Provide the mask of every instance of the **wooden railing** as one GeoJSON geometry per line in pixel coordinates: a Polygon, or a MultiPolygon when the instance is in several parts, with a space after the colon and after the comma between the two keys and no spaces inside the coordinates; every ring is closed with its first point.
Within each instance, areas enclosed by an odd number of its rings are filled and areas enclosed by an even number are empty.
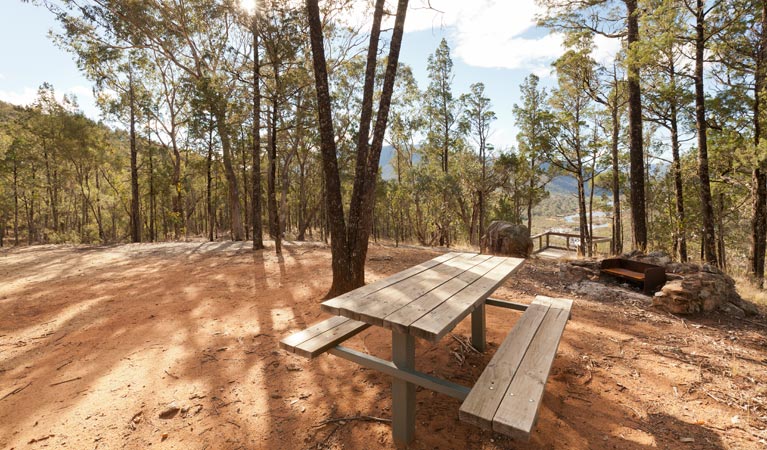
{"type": "MultiPolygon", "coordinates": [[[[537,249],[534,247],[533,253],[538,253],[550,248],[576,252],[580,246],[580,235],[578,234],[548,231],[531,236],[535,246],[536,239],[538,244],[537,249]],[[574,240],[573,245],[571,245],[571,240],[574,240]],[[564,237],[564,243],[561,243],[562,239],[564,237]]],[[[611,238],[594,236],[591,241],[593,251],[596,253],[598,249],[598,244],[611,242],[611,238]]]]}

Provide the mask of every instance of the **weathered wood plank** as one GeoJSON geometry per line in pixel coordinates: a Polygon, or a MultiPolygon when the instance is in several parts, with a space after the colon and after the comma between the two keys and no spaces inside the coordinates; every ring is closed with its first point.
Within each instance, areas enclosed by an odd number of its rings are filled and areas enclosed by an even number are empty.
{"type": "Polygon", "coordinates": [[[493,430],[510,436],[514,438],[528,439],[537,419],[540,402],[542,398],[546,382],[564,329],[570,313],[571,302],[565,307],[550,307],[526,353],[493,419],[493,430]]]}
{"type": "Polygon", "coordinates": [[[537,332],[550,307],[549,305],[538,303],[533,303],[516,323],[478,379],[470,393],[459,409],[459,416],[461,420],[475,425],[485,429],[492,429],[492,422],[498,408],[533,338],[537,332]]]}
{"type": "Polygon", "coordinates": [[[347,309],[341,308],[341,314],[364,322],[382,326],[385,317],[463,273],[473,265],[472,261],[476,259],[482,260],[487,255],[469,254],[462,254],[457,257],[433,267],[414,276],[360,299],[347,309]]]}
{"type": "Polygon", "coordinates": [[[628,269],[620,268],[608,268],[606,269],[601,269],[602,272],[610,274],[615,276],[622,277],[630,279],[637,281],[642,281],[645,279],[645,275],[642,273],[633,271],[628,269]]]}
{"type": "Polygon", "coordinates": [[[315,325],[307,329],[287,337],[280,342],[280,347],[295,354],[309,358],[313,358],[336,346],[351,337],[357,334],[370,326],[369,324],[338,316],[336,316],[315,325]]]}
{"type": "Polygon", "coordinates": [[[322,302],[321,306],[322,310],[334,314],[339,315],[341,310],[347,308],[355,303],[359,299],[407,279],[442,263],[458,257],[461,253],[450,252],[430,260],[417,265],[391,276],[366,285],[352,291],[322,302]]]}
{"type": "Polygon", "coordinates": [[[281,340],[280,345],[286,347],[294,347],[341,324],[349,320],[349,319],[339,316],[335,316],[315,324],[305,329],[295,333],[281,340]]]}
{"type": "Polygon", "coordinates": [[[518,258],[504,258],[504,261],[486,274],[435,308],[428,314],[422,317],[410,326],[410,333],[427,340],[435,342],[440,339],[475,308],[479,304],[493,292],[512,274],[522,266],[524,259],[518,258]]]}
{"type": "Polygon", "coordinates": [[[471,259],[479,262],[461,274],[416,300],[386,316],[383,321],[383,326],[403,333],[408,332],[411,325],[465,287],[483,276],[502,262],[504,258],[492,257],[484,254],[484,258],[471,259]]]}

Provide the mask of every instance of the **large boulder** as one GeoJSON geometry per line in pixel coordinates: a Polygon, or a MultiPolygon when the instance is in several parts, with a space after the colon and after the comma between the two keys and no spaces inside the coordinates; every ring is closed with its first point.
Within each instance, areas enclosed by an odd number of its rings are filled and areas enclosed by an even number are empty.
{"type": "Polygon", "coordinates": [[[529,256],[533,249],[533,242],[530,236],[530,232],[526,226],[503,221],[493,221],[489,226],[485,234],[480,241],[481,252],[497,255],[521,257],[525,258],[529,256]]]}
{"type": "Polygon", "coordinates": [[[678,278],[670,281],[653,297],[653,305],[676,314],[691,314],[703,312],[711,312],[718,309],[729,310],[731,305],[736,306],[741,310],[739,306],[743,302],[736,290],[734,280],[729,276],[718,269],[708,265],[699,266],[682,262],[681,264],[668,264],[667,271],[677,274],[678,278]]]}

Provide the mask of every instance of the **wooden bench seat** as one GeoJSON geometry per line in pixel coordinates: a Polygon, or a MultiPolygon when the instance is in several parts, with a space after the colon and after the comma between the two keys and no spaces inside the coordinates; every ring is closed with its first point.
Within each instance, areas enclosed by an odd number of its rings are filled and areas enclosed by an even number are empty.
{"type": "Polygon", "coordinates": [[[609,268],[600,270],[604,273],[615,276],[640,282],[644,282],[645,277],[643,273],[621,268],[609,268]]]}
{"type": "Polygon", "coordinates": [[[640,284],[643,288],[643,292],[647,295],[651,295],[665,284],[666,280],[665,269],[661,266],[620,258],[610,258],[602,260],[599,272],[615,277],[623,279],[640,284]]]}
{"type": "Polygon", "coordinates": [[[351,319],[339,316],[335,316],[313,325],[306,329],[293,334],[280,341],[280,347],[288,351],[311,359],[338,345],[347,339],[357,334],[371,325],[351,319]]]}
{"type": "Polygon", "coordinates": [[[459,417],[463,421],[516,438],[527,440],[535,424],[546,381],[552,365],[563,330],[570,315],[572,300],[537,296],[512,329],[491,360],[460,407],[459,417]]]}

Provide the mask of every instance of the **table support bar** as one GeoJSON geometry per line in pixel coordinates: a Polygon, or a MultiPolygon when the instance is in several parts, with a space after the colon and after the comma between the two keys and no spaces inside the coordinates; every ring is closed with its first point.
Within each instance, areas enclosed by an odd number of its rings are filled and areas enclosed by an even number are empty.
{"type": "Polygon", "coordinates": [[[434,377],[412,370],[406,370],[397,368],[393,363],[343,346],[337,346],[329,350],[329,353],[356,363],[364,367],[377,370],[386,374],[400,379],[449,396],[458,400],[463,401],[471,390],[467,387],[434,377]]]}
{"type": "Polygon", "coordinates": [[[493,306],[505,308],[514,310],[523,311],[527,310],[528,305],[524,304],[507,301],[493,298],[487,298],[485,303],[488,305],[493,306]]]}

